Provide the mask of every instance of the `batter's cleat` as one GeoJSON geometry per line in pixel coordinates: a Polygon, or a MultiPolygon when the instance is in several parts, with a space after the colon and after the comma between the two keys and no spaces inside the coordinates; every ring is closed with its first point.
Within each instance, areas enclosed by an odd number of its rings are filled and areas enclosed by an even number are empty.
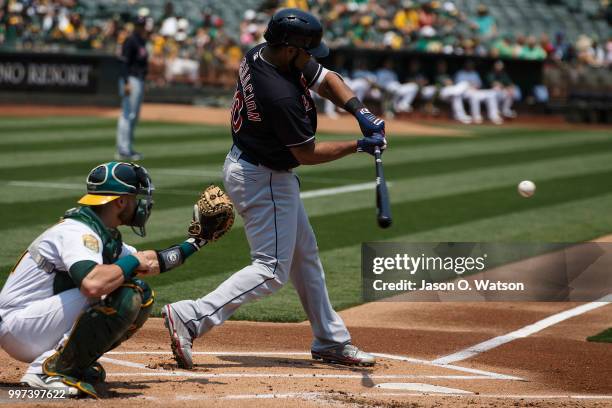
{"type": "Polygon", "coordinates": [[[376,362],[376,358],[370,354],[362,351],[352,344],[346,344],[338,347],[322,351],[317,351],[311,350],[312,359],[333,363],[346,365],[367,366],[373,366],[376,362]]]}
{"type": "Polygon", "coordinates": [[[75,387],[67,385],[60,376],[50,376],[43,374],[26,373],[22,377],[20,381],[23,384],[32,388],[59,391],[64,390],[66,397],[78,397],[81,391],[75,387]]]}
{"type": "Polygon", "coordinates": [[[192,350],[192,346],[193,338],[187,327],[180,319],[176,312],[172,308],[169,304],[163,307],[162,312],[162,316],[164,319],[164,325],[169,331],[171,343],[171,348],[175,359],[179,367],[185,369],[193,369],[192,350]]]}

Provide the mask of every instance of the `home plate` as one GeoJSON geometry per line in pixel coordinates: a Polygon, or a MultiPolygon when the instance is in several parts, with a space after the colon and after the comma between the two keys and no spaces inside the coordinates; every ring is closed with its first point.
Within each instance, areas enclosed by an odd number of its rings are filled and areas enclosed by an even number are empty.
{"type": "Polygon", "coordinates": [[[429,384],[419,383],[383,383],[376,385],[376,388],[396,390],[417,391],[415,392],[429,393],[452,394],[473,394],[472,392],[459,389],[437,386],[429,384]]]}

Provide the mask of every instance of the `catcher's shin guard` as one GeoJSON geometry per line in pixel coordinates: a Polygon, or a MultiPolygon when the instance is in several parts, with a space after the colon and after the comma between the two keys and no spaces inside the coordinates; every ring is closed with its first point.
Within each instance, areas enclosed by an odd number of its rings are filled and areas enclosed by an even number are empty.
{"type": "MultiPolygon", "coordinates": [[[[130,336],[128,332],[139,316],[142,309],[144,290],[142,286],[133,282],[127,282],[107,296],[103,301],[91,307],[82,314],[75,324],[68,339],[60,349],[43,363],[43,370],[46,375],[54,375],[66,378],[70,386],[75,386],[88,395],[96,397],[94,388],[89,384],[73,380],[83,378],[86,370],[106,352],[130,336]]],[[[148,315],[152,301],[152,293],[150,293],[150,303],[145,311],[146,317],[142,318],[142,324],[148,315]]]]}
{"type": "Polygon", "coordinates": [[[110,349],[114,349],[122,343],[132,337],[144,324],[149,317],[152,310],[155,298],[155,292],[149,287],[147,283],[139,279],[134,278],[131,282],[140,288],[142,295],[142,303],[139,311],[135,319],[124,334],[117,343],[113,344],[110,349]]]}

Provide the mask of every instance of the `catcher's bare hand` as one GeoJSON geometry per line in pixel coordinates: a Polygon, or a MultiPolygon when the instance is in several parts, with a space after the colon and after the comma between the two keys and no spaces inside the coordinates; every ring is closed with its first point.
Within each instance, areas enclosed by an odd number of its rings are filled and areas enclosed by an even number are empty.
{"type": "Polygon", "coordinates": [[[138,276],[151,276],[156,275],[160,273],[160,269],[158,260],[156,255],[154,251],[146,251],[140,252],[140,251],[133,254],[140,262],[140,265],[136,268],[136,272],[138,276]]]}
{"type": "Polygon", "coordinates": [[[194,206],[193,218],[188,229],[188,235],[198,242],[198,246],[201,246],[208,242],[216,241],[228,231],[231,229],[235,219],[234,206],[227,194],[219,187],[215,185],[210,185],[201,193],[200,197],[194,206]]]}

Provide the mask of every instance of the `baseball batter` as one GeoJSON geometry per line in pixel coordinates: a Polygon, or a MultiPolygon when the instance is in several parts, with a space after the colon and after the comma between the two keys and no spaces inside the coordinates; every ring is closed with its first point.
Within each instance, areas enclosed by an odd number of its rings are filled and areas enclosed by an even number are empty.
{"type": "Polygon", "coordinates": [[[135,248],[122,242],[118,226],[129,225],[142,237],[145,233],[145,226],[152,209],[153,185],[145,169],[135,164],[120,162],[110,162],[98,166],[91,171],[87,179],[87,194],[78,201],[82,206],[67,211],[60,222],[45,231],[33,241],[18,261],[0,293],[0,346],[13,358],[30,364],[20,382],[35,388],[63,390],[65,396],[77,396],[81,394],[97,397],[94,384],[105,379],[104,369],[97,361],[103,354],[131,337],[147,320],[154,301],[154,293],[145,282],[135,277],[158,274],[179,265],[204,244],[200,240],[190,239],[179,245],[160,251],[137,252],[135,248]]]}
{"type": "Polygon", "coordinates": [[[171,345],[179,367],[192,368],[192,341],[226,320],[243,304],[273,293],[291,280],[297,291],[313,330],[312,356],[316,359],[351,365],[373,365],[376,358],[352,345],[350,335],[343,321],[333,309],[329,299],[315,236],[300,198],[300,181],[292,169],[302,164],[314,165],[335,160],[355,152],[373,153],[376,147],[385,149],[384,122],[370,113],[343,82],[339,75],[324,68],[311,57],[325,57],[329,50],[322,40],[322,26],[313,15],[297,9],[283,9],[273,16],[264,35],[266,42],[251,49],[242,60],[231,113],[232,136],[234,144],[226,158],[223,170],[225,188],[244,221],[245,232],[251,249],[252,263],[234,274],[211,293],[197,300],[185,300],[163,306],[162,312],[171,337],[171,345]],[[364,137],[356,141],[316,141],[317,114],[309,89],[341,106],[356,117],[364,137]]]}

